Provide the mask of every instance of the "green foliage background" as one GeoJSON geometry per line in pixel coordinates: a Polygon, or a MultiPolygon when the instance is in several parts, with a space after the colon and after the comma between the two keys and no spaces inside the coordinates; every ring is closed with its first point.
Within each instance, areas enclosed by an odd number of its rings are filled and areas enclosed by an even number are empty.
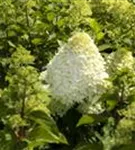
{"type": "Polygon", "coordinates": [[[39,78],[40,72],[45,70],[47,64],[57,51],[59,46],[65,42],[75,31],[84,31],[91,35],[103,56],[107,58],[110,53],[116,51],[122,51],[122,56],[120,53],[120,58],[129,51],[130,51],[134,57],[135,51],[135,10],[134,1],[120,0],[35,0],[0,0],[0,80],[0,150],[103,150],[111,150],[115,149],[122,150],[133,150],[135,145],[134,141],[135,137],[135,120],[134,116],[135,104],[135,69],[131,70],[127,68],[124,70],[119,71],[115,70],[114,75],[112,72],[111,79],[113,85],[112,89],[105,94],[102,99],[106,105],[106,110],[102,114],[96,115],[93,114],[89,115],[82,115],[74,108],[68,111],[66,115],[61,118],[52,116],[48,106],[51,100],[49,91],[42,88],[42,84],[39,78]]]}

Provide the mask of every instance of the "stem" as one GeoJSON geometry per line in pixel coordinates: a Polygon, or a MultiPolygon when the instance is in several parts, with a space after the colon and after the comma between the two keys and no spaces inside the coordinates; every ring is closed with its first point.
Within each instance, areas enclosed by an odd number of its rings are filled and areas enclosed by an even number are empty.
{"type": "Polygon", "coordinates": [[[26,22],[28,31],[29,41],[29,47],[30,47],[32,43],[31,42],[31,35],[29,30],[30,28],[29,15],[28,11],[28,7],[26,5],[26,22]]]}
{"type": "MultiPolygon", "coordinates": [[[[24,89],[24,92],[22,98],[22,103],[20,115],[22,119],[24,119],[25,113],[25,101],[26,93],[26,89],[24,89]]],[[[22,126],[19,128],[18,135],[20,139],[21,139],[25,137],[25,130],[24,126],[22,126]]]]}
{"type": "Polygon", "coordinates": [[[26,5],[26,22],[28,27],[30,27],[30,25],[28,15],[28,9],[26,5]]]}
{"type": "Polygon", "coordinates": [[[25,106],[25,98],[22,99],[22,104],[21,111],[20,115],[22,119],[24,118],[24,114],[25,106]]]}

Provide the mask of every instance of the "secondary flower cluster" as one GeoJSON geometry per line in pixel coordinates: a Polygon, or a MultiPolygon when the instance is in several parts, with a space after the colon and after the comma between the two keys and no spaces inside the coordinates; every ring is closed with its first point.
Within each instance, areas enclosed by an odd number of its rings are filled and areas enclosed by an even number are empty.
{"type": "MultiPolygon", "coordinates": [[[[56,112],[57,113],[61,115],[63,114],[76,103],[81,104],[83,105],[84,101],[84,99],[88,101],[89,102],[89,106],[92,106],[98,99],[93,97],[97,96],[96,97],[102,94],[105,88],[107,83],[105,79],[108,78],[108,74],[106,73],[105,66],[105,62],[98,50],[97,46],[95,45],[93,41],[88,34],[84,33],[77,33],[71,37],[68,41],[67,43],[60,47],[58,52],[54,57],[48,64],[46,74],[44,78],[49,85],[49,88],[52,94],[52,96],[54,100],[52,104],[56,112]]],[[[43,73],[42,76],[44,76],[43,73]]]]}
{"type": "Polygon", "coordinates": [[[133,71],[134,73],[134,63],[135,63],[133,55],[132,57],[132,52],[127,50],[123,48],[120,49],[115,52],[114,52],[108,56],[107,62],[108,64],[108,70],[110,74],[116,74],[116,73],[128,70],[129,71],[133,71]]]}

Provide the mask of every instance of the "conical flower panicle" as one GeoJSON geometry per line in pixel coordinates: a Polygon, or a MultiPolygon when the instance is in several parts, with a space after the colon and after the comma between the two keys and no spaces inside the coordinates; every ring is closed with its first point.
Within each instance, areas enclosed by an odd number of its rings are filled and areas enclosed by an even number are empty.
{"type": "MultiPolygon", "coordinates": [[[[49,88],[52,94],[53,99],[60,102],[64,107],[65,105],[65,110],[67,110],[66,107],[71,107],[76,103],[81,104],[83,103],[85,98],[89,98],[87,99],[92,102],[94,96],[103,93],[106,82],[104,79],[108,78],[108,74],[106,73],[105,66],[105,62],[98,50],[97,46],[95,45],[93,41],[88,34],[84,33],[77,33],[71,37],[66,44],[60,47],[58,52],[54,57],[49,63],[47,67],[46,76],[46,81],[49,85],[49,88]]],[[[55,108],[57,107],[56,105],[55,108]]]]}

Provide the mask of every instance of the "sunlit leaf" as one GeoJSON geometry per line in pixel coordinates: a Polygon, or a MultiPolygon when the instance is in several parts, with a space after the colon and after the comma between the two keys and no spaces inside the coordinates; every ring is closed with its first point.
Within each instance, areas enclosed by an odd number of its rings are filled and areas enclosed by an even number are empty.
{"type": "Polygon", "coordinates": [[[77,124],[77,126],[80,126],[86,124],[92,124],[95,120],[92,116],[84,115],[79,121],[77,124]]]}

